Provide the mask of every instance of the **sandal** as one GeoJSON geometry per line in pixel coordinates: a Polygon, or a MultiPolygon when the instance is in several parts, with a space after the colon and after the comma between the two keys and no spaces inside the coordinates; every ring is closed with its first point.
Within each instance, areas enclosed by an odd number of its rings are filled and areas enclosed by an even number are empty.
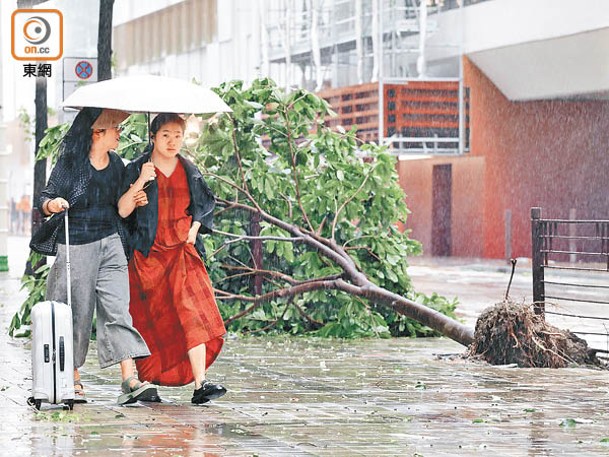
{"type": "Polygon", "coordinates": [[[200,405],[221,397],[227,393],[227,389],[223,386],[219,384],[215,384],[208,381],[204,380],[200,388],[195,390],[191,402],[194,404],[200,405]]]}
{"type": "Polygon", "coordinates": [[[147,382],[140,382],[136,377],[132,376],[123,381],[121,384],[121,389],[124,393],[118,397],[118,405],[132,404],[138,401],[155,402],[160,402],[161,400],[155,386],[147,382]],[[131,383],[134,379],[137,382],[131,387],[131,383]]]}
{"type": "Polygon", "coordinates": [[[81,380],[80,379],[76,379],[75,381],[74,379],[74,403],[83,404],[87,403],[86,396],[85,398],[84,386],[81,380]]]}

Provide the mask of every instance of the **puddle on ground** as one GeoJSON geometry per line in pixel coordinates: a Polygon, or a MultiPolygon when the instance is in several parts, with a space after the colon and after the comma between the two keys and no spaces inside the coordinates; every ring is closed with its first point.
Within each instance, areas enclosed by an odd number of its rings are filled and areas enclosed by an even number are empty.
{"type": "MultiPolygon", "coordinates": [[[[209,372],[209,378],[224,384],[230,390],[224,398],[201,407],[191,406],[192,386],[158,389],[165,403],[117,407],[119,369],[98,369],[94,344],[82,373],[90,402],[66,413],[46,409],[40,414],[25,404],[31,384],[29,345],[11,339],[2,331],[0,339],[0,404],[0,445],[14,456],[194,456],[416,456],[500,456],[609,455],[609,373],[580,367],[559,370],[494,367],[460,359],[465,348],[447,339],[332,340],[296,338],[228,338],[222,353],[209,372]]],[[[10,307],[1,307],[0,318],[5,327],[14,310],[10,307]]],[[[13,295],[19,288],[3,288],[13,295]]]]}

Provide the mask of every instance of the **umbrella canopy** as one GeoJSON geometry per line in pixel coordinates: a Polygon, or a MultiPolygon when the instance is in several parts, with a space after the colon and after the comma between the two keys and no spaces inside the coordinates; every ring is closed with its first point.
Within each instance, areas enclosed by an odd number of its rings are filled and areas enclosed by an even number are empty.
{"type": "Polygon", "coordinates": [[[143,112],[154,113],[169,112],[187,114],[199,114],[223,112],[231,112],[230,107],[214,92],[201,86],[180,79],[151,75],[138,75],[121,77],[90,84],[79,88],[64,100],[62,106],[79,109],[85,107],[92,107],[107,108],[132,112],[143,112]]]}

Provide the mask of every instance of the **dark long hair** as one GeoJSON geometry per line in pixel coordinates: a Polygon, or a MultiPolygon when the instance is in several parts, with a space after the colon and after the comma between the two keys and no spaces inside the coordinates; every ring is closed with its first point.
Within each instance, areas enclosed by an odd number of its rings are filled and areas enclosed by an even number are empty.
{"type": "Polygon", "coordinates": [[[168,123],[176,123],[181,125],[183,130],[185,129],[185,121],[178,114],[172,113],[159,113],[153,120],[151,124],[150,131],[150,135],[156,135],[160,127],[168,123]]]}
{"type": "Polygon", "coordinates": [[[70,128],[64,138],[60,147],[60,157],[67,161],[68,166],[71,167],[82,164],[88,157],[92,143],[92,131],[91,127],[103,110],[100,108],[94,108],[86,107],[81,110],[75,118],[70,128]]]}

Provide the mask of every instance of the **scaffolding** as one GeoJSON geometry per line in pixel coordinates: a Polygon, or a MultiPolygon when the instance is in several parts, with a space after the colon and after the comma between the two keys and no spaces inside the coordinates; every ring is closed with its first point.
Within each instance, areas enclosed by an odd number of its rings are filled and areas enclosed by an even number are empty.
{"type": "MultiPolygon", "coordinates": [[[[466,91],[462,83],[461,53],[458,49],[450,65],[429,63],[426,55],[428,38],[436,32],[441,15],[447,11],[484,0],[269,0],[265,5],[262,35],[267,48],[263,51],[265,72],[286,83],[286,87],[296,86],[305,88],[331,98],[334,103],[342,99],[346,101],[357,98],[356,92],[368,93],[365,114],[358,117],[366,121],[362,127],[362,137],[389,144],[395,152],[462,153],[467,150],[466,134],[468,130],[466,91]],[[401,109],[390,112],[396,101],[386,100],[389,93],[401,93],[404,100],[413,96],[413,91],[427,90],[433,99],[426,105],[422,101],[410,104],[398,101],[401,109]],[[446,83],[451,84],[451,96],[446,96],[443,104],[437,101],[437,92],[446,92],[446,83]],[[377,94],[375,98],[376,110],[371,108],[370,83],[375,83],[377,94]],[[427,83],[425,89],[403,89],[416,81],[427,83]],[[433,105],[436,109],[435,120],[429,108],[433,105]],[[416,122],[417,117],[431,122],[416,122]],[[348,93],[351,86],[353,94],[348,93]]],[[[353,120],[355,106],[345,106],[348,116],[349,122],[353,120]]],[[[445,46],[460,47],[461,43],[450,43],[445,46]]]]}

